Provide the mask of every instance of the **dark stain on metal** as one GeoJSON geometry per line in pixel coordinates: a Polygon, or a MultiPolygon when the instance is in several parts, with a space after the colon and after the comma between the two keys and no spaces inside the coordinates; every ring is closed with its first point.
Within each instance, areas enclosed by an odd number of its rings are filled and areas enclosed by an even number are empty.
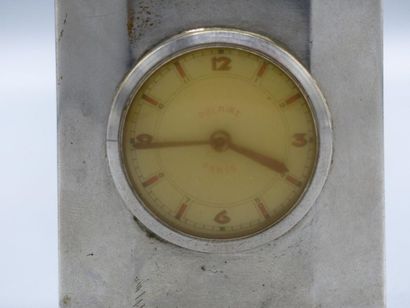
{"type": "Polygon", "coordinates": [[[142,230],[143,230],[147,237],[151,239],[155,239],[163,243],[165,243],[170,244],[170,243],[166,241],[159,237],[148,229],[134,216],[133,217],[134,220],[140,228],[142,230]]]}
{"type": "Polygon", "coordinates": [[[134,37],[134,30],[135,32],[134,26],[135,10],[131,8],[129,8],[128,11],[127,26],[128,36],[130,40],[134,37]]]}
{"type": "Polygon", "coordinates": [[[65,295],[62,300],[62,304],[65,305],[70,305],[71,303],[71,297],[67,295],[65,295]]]}
{"type": "MultiPolygon", "coordinates": [[[[204,265],[203,264],[200,268],[202,271],[207,272],[214,274],[224,274],[224,271],[216,268],[217,267],[213,265],[209,267],[207,267],[204,265]]],[[[226,278],[228,278],[228,276],[226,275],[223,276],[226,278]]]]}
{"type": "Polygon", "coordinates": [[[142,37],[146,29],[154,26],[160,23],[160,15],[156,14],[151,11],[150,5],[150,1],[144,0],[137,3],[136,1],[128,0],[127,7],[128,14],[127,19],[127,29],[129,41],[132,45],[141,37],[142,37]]]}
{"type": "Polygon", "coordinates": [[[64,29],[62,29],[59,34],[58,38],[58,42],[60,42],[62,38],[64,33],[64,29]]]}
{"type": "Polygon", "coordinates": [[[63,76],[59,76],[57,79],[57,86],[60,86],[61,84],[62,79],[63,81],[63,76]]]}
{"type": "Polygon", "coordinates": [[[137,276],[135,279],[136,286],[135,289],[135,294],[134,303],[132,307],[138,308],[142,308],[146,306],[145,305],[143,297],[146,292],[143,288],[143,280],[142,280],[137,276]]]}
{"type": "Polygon", "coordinates": [[[66,13],[64,18],[62,28],[59,33],[58,38],[58,42],[60,42],[63,36],[64,32],[64,26],[67,22],[68,14],[66,13]]]}

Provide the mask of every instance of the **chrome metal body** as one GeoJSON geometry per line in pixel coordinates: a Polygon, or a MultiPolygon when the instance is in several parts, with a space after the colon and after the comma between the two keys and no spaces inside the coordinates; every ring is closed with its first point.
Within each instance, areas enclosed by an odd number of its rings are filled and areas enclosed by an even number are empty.
{"type": "Polygon", "coordinates": [[[215,28],[189,30],[173,37],[156,47],[141,59],[122,82],[114,99],[113,107],[109,118],[107,136],[107,152],[113,178],[116,185],[124,201],[129,209],[140,222],[152,232],[164,239],[179,246],[198,251],[218,253],[236,252],[256,247],[271,242],[286,232],[305,216],[321,191],[326,179],[331,160],[332,148],[332,136],[330,116],[323,96],[307,70],[290,54],[271,40],[267,38],[254,33],[231,29],[215,28]],[[153,70],[165,62],[190,50],[209,47],[224,47],[222,46],[241,48],[258,54],[283,67],[301,88],[308,101],[315,119],[317,129],[319,148],[315,172],[305,192],[293,210],[283,219],[268,229],[250,237],[232,240],[214,240],[195,238],[175,231],[164,225],[150,213],[135,194],[127,181],[121,157],[121,132],[124,113],[136,93],[153,70]]]}
{"type": "Polygon", "coordinates": [[[59,191],[60,306],[65,308],[82,307],[190,308],[308,307],[384,307],[383,176],[383,142],[381,0],[274,0],[176,0],[172,1],[152,0],[69,0],[57,0],[57,48],[59,191]],[[114,181],[107,152],[107,128],[114,98],[121,83],[136,63],[162,42],[185,30],[212,27],[235,28],[260,34],[280,43],[304,65],[317,82],[326,100],[332,120],[333,156],[326,182],[312,207],[302,219],[281,236],[256,247],[237,252],[238,247],[227,247],[225,253],[205,253],[183,248],[162,240],[134,219],[114,181]]]}

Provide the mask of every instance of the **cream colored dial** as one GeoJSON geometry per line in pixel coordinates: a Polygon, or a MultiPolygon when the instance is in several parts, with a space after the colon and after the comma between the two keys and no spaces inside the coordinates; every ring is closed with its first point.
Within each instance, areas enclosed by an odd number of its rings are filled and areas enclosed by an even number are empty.
{"type": "Polygon", "coordinates": [[[205,48],[185,53],[163,64],[152,72],[137,91],[123,117],[122,140],[122,157],[124,169],[131,187],[144,206],[163,224],[177,231],[196,237],[218,239],[230,239],[253,235],[277,223],[295,207],[309,184],[317,159],[317,138],[315,122],[303,91],[280,66],[255,53],[241,49],[224,47],[220,48],[205,48]]]}

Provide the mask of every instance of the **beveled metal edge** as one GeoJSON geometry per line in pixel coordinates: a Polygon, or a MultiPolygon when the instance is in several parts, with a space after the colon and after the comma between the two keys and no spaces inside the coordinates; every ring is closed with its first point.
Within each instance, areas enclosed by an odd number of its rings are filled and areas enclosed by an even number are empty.
{"type": "Polygon", "coordinates": [[[308,212],[316,200],[321,191],[326,180],[331,163],[332,153],[332,131],[330,115],[324,98],[316,83],[307,70],[289,53],[272,40],[257,34],[240,30],[220,28],[202,28],[187,31],[173,37],[162,43],[142,58],[129,73],[119,87],[114,99],[108,123],[106,147],[109,165],[114,182],[127,207],[142,224],[157,235],[165,240],[185,248],[197,251],[213,253],[231,253],[251,249],[273,241],[287,232],[299,222],[308,212]],[[132,97],[151,71],[166,60],[189,50],[202,46],[235,46],[254,51],[283,66],[287,71],[297,82],[306,96],[315,119],[318,136],[318,156],[315,170],[309,185],[300,201],[287,216],[266,230],[249,237],[229,240],[200,239],[174,231],[164,225],[151,215],[134,194],[128,182],[122,167],[120,145],[120,137],[123,113],[130,102],[130,97],[132,97]]]}

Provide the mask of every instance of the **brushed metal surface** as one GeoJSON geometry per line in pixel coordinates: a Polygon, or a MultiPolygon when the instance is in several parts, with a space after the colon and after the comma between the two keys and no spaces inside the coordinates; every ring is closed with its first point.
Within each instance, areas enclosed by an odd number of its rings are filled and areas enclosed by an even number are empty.
{"type": "Polygon", "coordinates": [[[310,43],[309,39],[310,29],[310,0],[304,0],[210,0],[179,0],[175,1],[153,0],[127,0],[128,20],[127,24],[130,46],[130,53],[131,61],[134,62],[146,52],[162,41],[178,33],[191,29],[206,27],[220,27],[240,29],[271,37],[285,45],[305,66],[309,66],[310,43]]]}
{"type": "Polygon", "coordinates": [[[314,294],[323,307],[384,307],[384,189],[383,148],[382,59],[382,36],[381,1],[365,0],[361,1],[347,0],[332,2],[321,0],[313,0],[312,5],[312,29],[311,70],[326,98],[332,115],[334,131],[334,152],[333,163],[326,186],[311,213],[315,220],[312,230],[312,257],[314,261],[314,294]]]}
{"type": "Polygon", "coordinates": [[[380,0],[335,0],[331,2],[320,0],[304,1],[299,0],[257,1],[208,1],[163,1],[57,0],[58,102],[60,263],[60,307],[67,307],[355,307],[383,307],[383,197],[381,29],[380,0]],[[306,65],[310,64],[311,71],[327,100],[334,124],[334,159],[326,185],[312,209],[292,230],[270,244],[244,252],[219,255],[193,252],[159,240],[137,224],[123,203],[110,175],[105,148],[108,118],[116,89],[132,64],[159,41],[186,29],[204,26],[228,26],[260,33],[281,42],[306,65]],[[152,27],[148,21],[150,13],[155,20],[152,27]]]}

